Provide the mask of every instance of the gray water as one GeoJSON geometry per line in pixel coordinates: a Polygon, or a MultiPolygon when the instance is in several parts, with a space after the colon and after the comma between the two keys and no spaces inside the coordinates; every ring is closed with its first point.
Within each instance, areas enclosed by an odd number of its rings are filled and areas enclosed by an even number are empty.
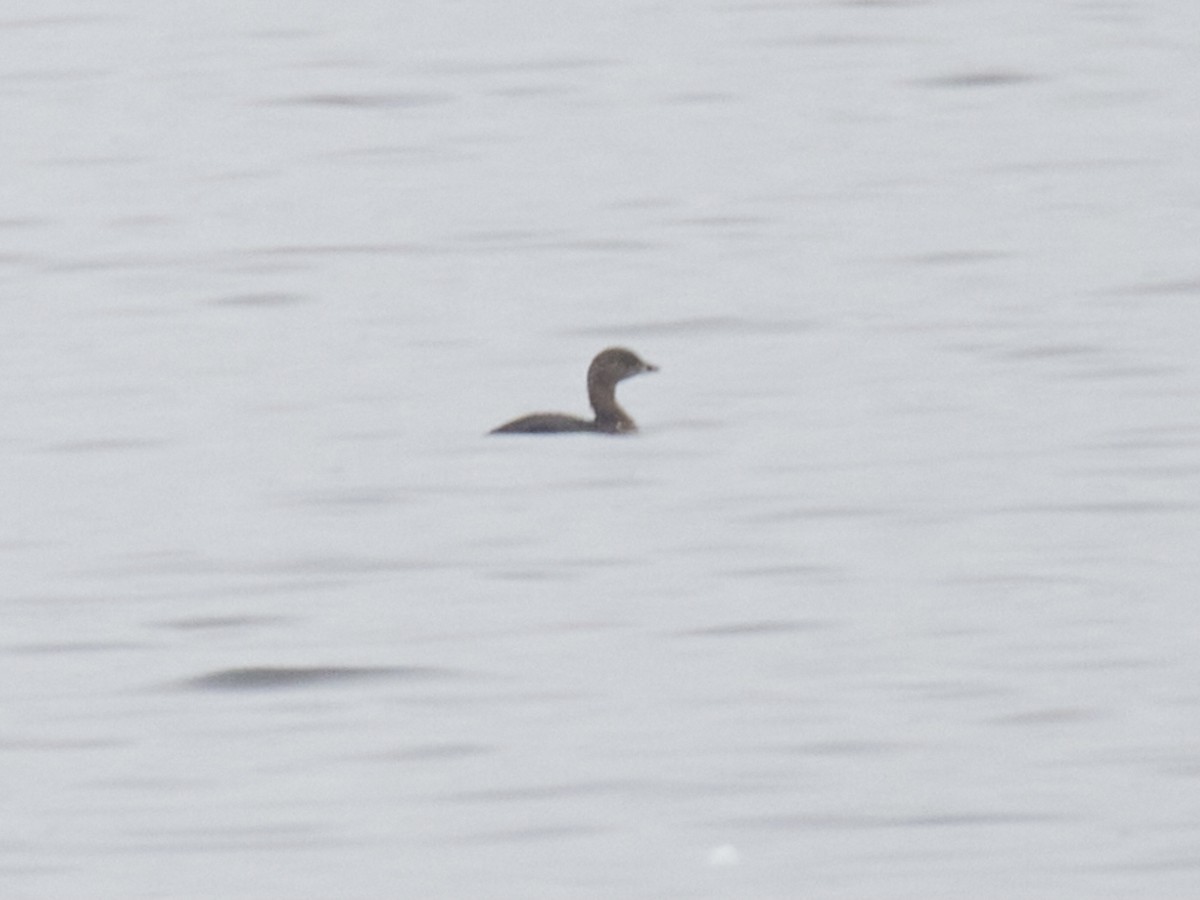
{"type": "Polygon", "coordinates": [[[68,3],[9,3],[0,19],[0,335],[0,894],[6,897],[1003,898],[1195,897],[1200,891],[1200,553],[1200,256],[1200,6],[1189,2],[444,2],[68,3]],[[594,352],[627,344],[662,370],[622,385],[621,400],[643,427],[637,438],[484,438],[488,428],[535,409],[585,413],[583,371],[594,352]]]}

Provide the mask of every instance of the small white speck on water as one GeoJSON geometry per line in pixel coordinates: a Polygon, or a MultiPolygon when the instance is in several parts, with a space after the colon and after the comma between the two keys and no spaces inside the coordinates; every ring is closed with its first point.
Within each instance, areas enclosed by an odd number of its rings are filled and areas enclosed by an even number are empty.
{"type": "Polygon", "coordinates": [[[708,864],[712,866],[731,866],[739,864],[741,860],[741,856],[739,852],[733,845],[726,844],[715,847],[711,850],[708,857],[708,864]]]}

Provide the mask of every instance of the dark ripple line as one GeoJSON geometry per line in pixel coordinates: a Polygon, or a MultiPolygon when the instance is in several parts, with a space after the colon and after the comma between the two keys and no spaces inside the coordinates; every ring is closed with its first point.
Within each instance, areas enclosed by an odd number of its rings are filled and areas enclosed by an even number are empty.
{"type": "Polygon", "coordinates": [[[790,633],[820,630],[830,627],[828,622],[816,620],[770,620],[764,621],[746,622],[692,629],[675,632],[674,637],[726,637],[769,636],[790,633]]]}
{"type": "Polygon", "coordinates": [[[616,335],[634,337],[685,334],[729,334],[733,333],[748,334],[768,334],[793,333],[811,330],[817,327],[817,323],[809,320],[757,320],[731,316],[702,316],[698,317],[592,328],[576,329],[566,333],[572,336],[601,336],[616,335]]]}
{"type": "Polygon", "coordinates": [[[896,510],[874,507],[815,507],[806,509],[784,510],[743,517],[741,521],[758,524],[814,519],[855,519],[883,517],[895,514],[896,510]]]}
{"type": "Polygon", "coordinates": [[[120,652],[148,649],[152,645],[130,641],[80,641],[76,642],[40,643],[20,645],[7,648],[8,652],[20,655],[47,655],[81,653],[120,652]]]}
{"type": "Polygon", "coordinates": [[[329,255],[390,255],[395,254],[414,255],[443,253],[447,251],[427,245],[399,242],[374,244],[330,244],[284,245],[251,249],[244,255],[257,256],[306,256],[329,255]]]}
{"type": "Polygon", "coordinates": [[[1028,813],[980,812],[976,813],[947,813],[912,816],[774,815],[739,817],[720,821],[721,826],[734,825],[788,830],[863,829],[918,828],[1011,825],[1019,825],[1068,821],[1067,817],[1053,814],[1028,813]]]}
{"type": "Polygon", "coordinates": [[[562,72],[610,67],[618,64],[616,60],[604,58],[582,58],[548,58],[495,63],[470,61],[454,62],[436,62],[422,67],[426,71],[437,74],[462,75],[487,75],[517,73],[537,73],[562,72]]]}
{"type": "Polygon", "coordinates": [[[300,294],[281,292],[264,292],[260,293],[247,293],[224,296],[207,301],[210,305],[230,307],[271,307],[290,306],[304,301],[308,298],[300,294]]]}
{"type": "Polygon", "coordinates": [[[313,94],[279,98],[265,101],[263,105],[288,106],[311,106],[355,109],[414,108],[446,103],[452,100],[453,96],[449,94],[412,92],[408,93],[374,94],[366,93],[358,94],[342,93],[313,94]]]}
{"type": "Polygon", "coordinates": [[[1000,70],[980,70],[968,72],[956,73],[917,80],[916,85],[940,88],[958,88],[971,89],[1004,87],[1027,83],[1038,80],[1037,76],[1023,72],[1000,70]]]}
{"type": "Polygon", "coordinates": [[[446,799],[466,803],[490,803],[556,800],[569,797],[600,795],[628,794],[636,792],[640,786],[636,781],[598,781],[547,785],[529,786],[507,789],[462,791],[448,795],[446,799]]]}
{"type": "Polygon", "coordinates": [[[283,616],[249,615],[239,616],[199,616],[172,620],[158,623],[158,627],[184,631],[195,631],[240,628],[250,626],[263,626],[283,624],[293,621],[288,617],[283,616]]]}
{"type": "Polygon", "coordinates": [[[19,29],[55,28],[67,26],[103,25],[127,21],[125,17],[110,15],[94,15],[80,14],[78,15],[56,15],[38,16],[16,19],[7,19],[0,21],[0,30],[19,29]]]}
{"type": "Polygon", "coordinates": [[[1200,277],[1194,277],[1174,280],[1151,282],[1119,286],[1101,293],[1111,296],[1128,296],[1161,295],[1170,296],[1200,294],[1200,277]]]}
{"type": "Polygon", "coordinates": [[[986,250],[962,250],[960,251],[942,251],[899,257],[894,261],[903,264],[910,264],[934,266],[944,266],[967,265],[1007,260],[1014,258],[1015,253],[986,250]]]}
{"type": "Polygon", "coordinates": [[[172,441],[157,439],[108,439],[98,438],[91,440],[83,440],[65,441],[54,444],[46,445],[41,448],[44,452],[72,454],[82,453],[111,452],[152,449],[168,446],[172,441]]]}
{"type": "Polygon", "coordinates": [[[1000,515],[1011,514],[1019,515],[1056,513],[1073,514],[1150,514],[1191,512],[1197,510],[1197,505],[1192,503],[1172,502],[1130,501],[1132,502],[1087,503],[1052,505],[1028,505],[992,508],[981,512],[1000,515]]]}
{"type": "Polygon", "coordinates": [[[593,837],[612,833],[614,828],[588,825],[562,825],[560,826],[549,826],[517,828],[502,831],[480,832],[462,837],[458,842],[466,844],[481,843],[506,843],[553,840],[593,837]]]}
{"type": "Polygon", "coordinates": [[[181,686],[188,689],[231,691],[254,691],[288,689],[313,685],[386,678],[434,678],[449,675],[448,670],[415,666],[392,667],[247,667],[224,669],[182,681],[181,686]]]}

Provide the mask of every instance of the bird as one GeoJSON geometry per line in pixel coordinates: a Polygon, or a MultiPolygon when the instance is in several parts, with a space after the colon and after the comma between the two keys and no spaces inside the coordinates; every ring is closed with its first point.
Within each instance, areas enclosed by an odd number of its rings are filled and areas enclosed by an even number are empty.
{"type": "Polygon", "coordinates": [[[588,397],[595,416],[590,420],[560,413],[536,413],[523,416],[494,429],[488,434],[541,434],[579,432],[589,432],[605,434],[631,434],[637,431],[636,422],[616,403],[615,390],[619,382],[639,374],[659,371],[658,367],[643,360],[631,350],[621,347],[610,347],[597,354],[590,364],[587,375],[588,397]]]}

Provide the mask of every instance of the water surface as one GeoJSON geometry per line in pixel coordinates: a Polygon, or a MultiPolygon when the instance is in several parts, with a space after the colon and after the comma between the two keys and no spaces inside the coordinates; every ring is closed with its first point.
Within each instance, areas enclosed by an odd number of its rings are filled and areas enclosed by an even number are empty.
{"type": "Polygon", "coordinates": [[[1200,222],[1200,20],[1181,3],[944,3],[508,4],[267,3],[191,8],[126,0],[97,15],[64,1],[0,17],[5,197],[1,219],[0,637],[1,886],[20,897],[1194,897],[1200,885],[1200,671],[1194,650],[1200,486],[1200,273],[1193,240],[1200,222]],[[643,431],[637,438],[485,439],[488,428],[535,409],[583,413],[586,361],[607,344],[627,344],[662,369],[620,389],[643,431]]]}

